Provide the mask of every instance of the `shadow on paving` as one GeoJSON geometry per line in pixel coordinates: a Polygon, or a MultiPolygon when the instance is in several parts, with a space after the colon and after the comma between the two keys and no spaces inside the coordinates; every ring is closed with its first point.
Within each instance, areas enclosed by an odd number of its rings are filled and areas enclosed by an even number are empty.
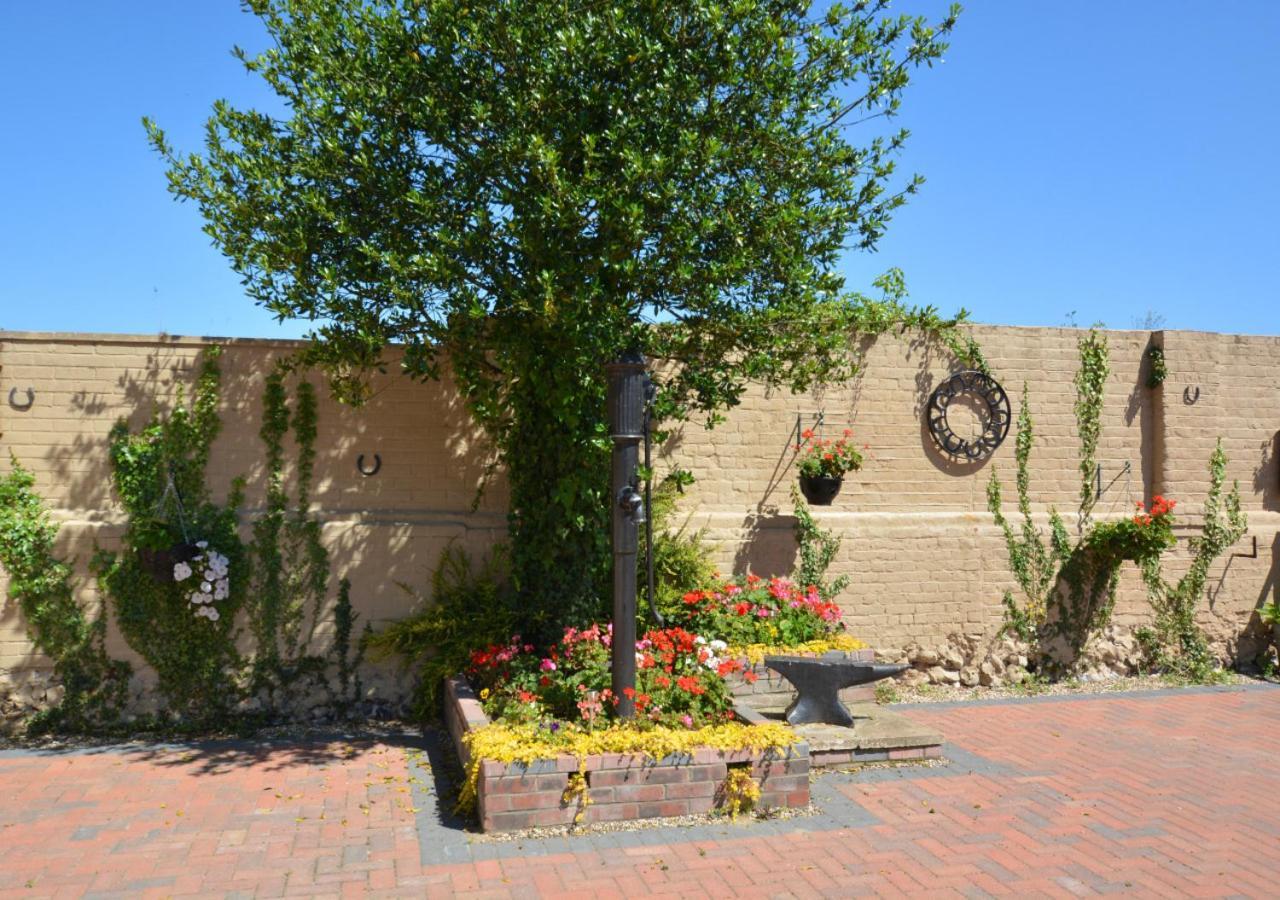
{"type": "Polygon", "coordinates": [[[299,737],[216,739],[184,741],[128,742],[88,746],[71,744],[63,746],[0,749],[0,759],[78,756],[120,755],[130,762],[158,766],[187,767],[202,775],[215,775],[243,768],[254,768],[267,772],[351,760],[375,745],[416,750],[424,749],[424,737],[417,732],[391,733],[354,733],[311,734],[299,737]]]}

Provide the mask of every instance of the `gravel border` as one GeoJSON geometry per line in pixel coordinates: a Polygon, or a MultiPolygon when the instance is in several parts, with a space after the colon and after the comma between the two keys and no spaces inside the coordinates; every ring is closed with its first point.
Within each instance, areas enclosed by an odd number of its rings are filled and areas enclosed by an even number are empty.
{"type": "Polygon", "coordinates": [[[1002,685],[989,687],[927,684],[911,687],[893,684],[893,697],[886,702],[876,699],[884,705],[904,705],[946,703],[977,703],[1007,699],[1024,699],[1046,696],[1096,695],[1105,694],[1189,690],[1218,687],[1277,685],[1276,681],[1234,672],[1224,672],[1222,681],[1209,684],[1187,684],[1159,675],[1121,676],[1085,680],[1069,679],[1056,682],[1031,682],[1020,685],[1002,685]]]}

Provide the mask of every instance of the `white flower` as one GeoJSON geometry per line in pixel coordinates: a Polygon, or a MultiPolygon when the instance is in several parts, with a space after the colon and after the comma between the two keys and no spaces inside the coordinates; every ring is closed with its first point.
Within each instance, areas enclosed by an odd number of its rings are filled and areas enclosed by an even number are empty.
{"type": "Polygon", "coordinates": [[[711,654],[704,662],[705,667],[713,671],[717,669],[720,664],[720,660],[715,656],[711,654]]]}
{"type": "Polygon", "coordinates": [[[204,607],[207,611],[207,617],[212,621],[216,621],[221,617],[217,609],[212,607],[204,607]]]}
{"type": "Polygon", "coordinates": [[[215,586],[215,590],[213,596],[213,600],[222,600],[227,598],[229,594],[225,581],[221,581],[215,586]]]}
{"type": "Polygon", "coordinates": [[[705,644],[707,643],[705,638],[701,636],[695,636],[694,640],[695,644],[705,644]]]}
{"type": "Polygon", "coordinates": [[[205,600],[205,595],[204,595],[197,591],[192,593],[189,598],[190,602],[193,604],[202,604],[205,600]]]}
{"type": "Polygon", "coordinates": [[[710,642],[708,646],[713,652],[718,653],[726,650],[728,646],[723,640],[715,639],[710,642]]]}
{"type": "Polygon", "coordinates": [[[201,540],[203,541],[197,541],[194,545],[201,549],[205,549],[209,546],[207,541],[201,540]]]}
{"type": "Polygon", "coordinates": [[[185,562],[180,562],[174,565],[174,580],[179,583],[192,575],[192,568],[185,562]]]}
{"type": "Polygon", "coordinates": [[[208,581],[204,581],[201,585],[200,590],[206,594],[211,593],[213,589],[212,584],[208,581]]]}

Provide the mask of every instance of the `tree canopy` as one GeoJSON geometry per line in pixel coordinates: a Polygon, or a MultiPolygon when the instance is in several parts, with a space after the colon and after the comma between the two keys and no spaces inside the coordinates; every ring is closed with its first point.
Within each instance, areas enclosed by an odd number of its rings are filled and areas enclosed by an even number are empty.
{"type": "MultiPolygon", "coordinates": [[[[607,450],[602,364],[631,347],[668,364],[657,402],[662,418],[716,413],[736,403],[752,381],[801,390],[852,374],[851,336],[912,325],[956,337],[933,309],[908,307],[896,274],[879,282],[887,296],[878,302],[847,292],[836,263],[848,248],[874,249],[893,212],[922,181],[897,176],[895,159],[908,134],[879,125],[897,112],[912,70],[940,59],[959,7],[938,22],[887,14],[888,0],[867,0],[820,9],[798,0],[249,0],[273,40],[266,52],[236,55],[287,104],[284,117],[215,103],[201,154],[181,155],[149,121],[151,141],[168,162],[171,192],[199,204],[210,235],[242,277],[249,297],[280,316],[314,322],[313,359],[343,377],[377,365],[389,343],[404,345],[404,370],[421,378],[450,373],[498,450],[510,476],[513,571],[535,623],[583,616],[608,600],[607,450]],[[862,143],[851,140],[857,125],[872,130],[862,143]]],[[[336,382],[358,398],[358,376],[336,382]]]]}

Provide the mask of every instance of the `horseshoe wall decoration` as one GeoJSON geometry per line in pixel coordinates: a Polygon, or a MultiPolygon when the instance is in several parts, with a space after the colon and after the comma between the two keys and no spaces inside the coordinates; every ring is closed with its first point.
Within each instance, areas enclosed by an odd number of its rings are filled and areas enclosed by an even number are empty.
{"type": "Polygon", "coordinates": [[[368,477],[376,475],[380,470],[382,462],[379,454],[375,453],[373,456],[373,464],[371,468],[366,468],[364,462],[365,457],[363,453],[357,456],[357,468],[361,475],[368,477]]]}
{"type": "Polygon", "coordinates": [[[926,411],[928,427],[937,445],[945,453],[964,462],[975,462],[989,457],[1006,438],[1011,422],[1011,408],[1008,396],[1000,384],[988,375],[974,369],[954,374],[937,387],[931,396],[926,411]],[[962,438],[953,431],[947,420],[948,407],[957,399],[966,396],[976,399],[986,412],[987,417],[983,433],[975,439],[962,438]]]}
{"type": "Polygon", "coordinates": [[[24,411],[30,409],[34,403],[34,391],[29,386],[26,390],[27,400],[25,404],[20,404],[17,400],[18,389],[14,386],[9,393],[9,403],[15,410],[24,411]]]}
{"type": "Polygon", "coordinates": [[[1184,404],[1189,405],[1193,405],[1200,399],[1200,388],[1197,384],[1194,388],[1190,386],[1185,387],[1183,394],[1184,404]]]}

